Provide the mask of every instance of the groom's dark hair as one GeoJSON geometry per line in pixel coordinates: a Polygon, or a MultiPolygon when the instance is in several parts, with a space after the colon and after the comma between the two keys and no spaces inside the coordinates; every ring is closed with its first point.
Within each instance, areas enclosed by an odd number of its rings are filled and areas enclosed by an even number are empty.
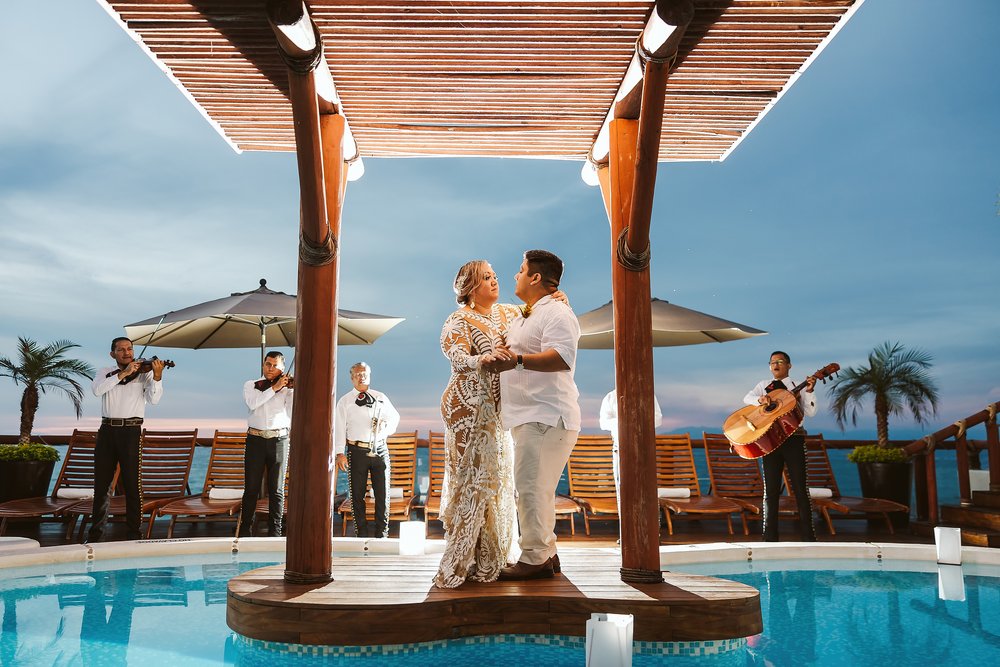
{"type": "Polygon", "coordinates": [[[561,259],[553,253],[543,250],[529,250],[524,253],[524,259],[526,260],[529,272],[532,274],[536,273],[540,274],[544,285],[554,290],[558,288],[563,271],[563,263],[561,259]]]}

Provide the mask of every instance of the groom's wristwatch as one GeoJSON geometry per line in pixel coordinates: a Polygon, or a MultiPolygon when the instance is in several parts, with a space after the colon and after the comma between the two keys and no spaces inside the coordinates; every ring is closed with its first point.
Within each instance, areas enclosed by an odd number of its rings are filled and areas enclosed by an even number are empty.
{"type": "Polygon", "coordinates": [[[519,353],[516,358],[515,370],[524,370],[523,356],[519,353]]]}

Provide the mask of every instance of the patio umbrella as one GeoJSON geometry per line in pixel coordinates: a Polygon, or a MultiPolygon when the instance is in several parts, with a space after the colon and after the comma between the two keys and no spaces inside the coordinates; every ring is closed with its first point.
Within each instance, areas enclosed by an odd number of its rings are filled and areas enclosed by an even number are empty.
{"type": "MultiPolygon", "coordinates": [[[[726,342],[766,334],[767,332],[653,298],[651,302],[652,324],[652,346],[657,347],[677,346],[716,342],[726,342]]],[[[613,349],[614,343],[613,306],[611,301],[603,306],[578,316],[581,329],[579,344],[580,349],[613,349]]]]}
{"type": "MultiPolygon", "coordinates": [[[[202,303],[124,326],[127,336],[137,345],[194,349],[209,348],[241,348],[260,347],[262,359],[267,346],[294,346],[296,334],[296,296],[266,288],[266,280],[261,279],[258,289],[202,303]]],[[[338,345],[368,345],[405,319],[401,318],[346,310],[338,310],[338,345]]]]}

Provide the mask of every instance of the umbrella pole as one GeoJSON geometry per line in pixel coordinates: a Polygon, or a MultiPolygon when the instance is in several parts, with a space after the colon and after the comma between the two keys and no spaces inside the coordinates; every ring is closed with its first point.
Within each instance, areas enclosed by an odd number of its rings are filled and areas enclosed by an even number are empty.
{"type": "Polygon", "coordinates": [[[261,337],[260,350],[260,361],[261,369],[263,369],[265,359],[266,337],[266,328],[263,321],[263,318],[259,318],[259,325],[261,337]]]}
{"type": "Polygon", "coordinates": [[[167,314],[161,315],[161,317],[154,330],[150,335],[139,354],[137,358],[143,358],[143,355],[148,346],[150,345],[156,333],[162,324],[167,314]]]}

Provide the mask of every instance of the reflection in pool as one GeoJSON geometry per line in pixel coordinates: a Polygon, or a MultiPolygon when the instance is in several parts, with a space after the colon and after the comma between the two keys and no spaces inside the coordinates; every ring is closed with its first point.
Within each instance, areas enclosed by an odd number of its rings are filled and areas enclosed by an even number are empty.
{"type": "MultiPolygon", "coordinates": [[[[323,664],[413,667],[483,663],[581,667],[585,651],[582,638],[505,636],[376,649],[352,648],[279,653],[264,644],[236,637],[225,624],[226,581],[237,574],[281,560],[278,554],[225,554],[67,564],[0,570],[0,600],[3,610],[0,662],[4,665],[120,665],[124,664],[239,665],[323,664]]],[[[679,566],[675,569],[728,577],[759,588],[766,632],[744,641],[662,646],[673,655],[634,655],[634,665],[710,666],[785,665],[1000,664],[1000,569],[964,565],[965,601],[943,601],[938,598],[936,566],[901,561],[876,566],[858,561],[783,561],[759,564],[679,566]]]]}

